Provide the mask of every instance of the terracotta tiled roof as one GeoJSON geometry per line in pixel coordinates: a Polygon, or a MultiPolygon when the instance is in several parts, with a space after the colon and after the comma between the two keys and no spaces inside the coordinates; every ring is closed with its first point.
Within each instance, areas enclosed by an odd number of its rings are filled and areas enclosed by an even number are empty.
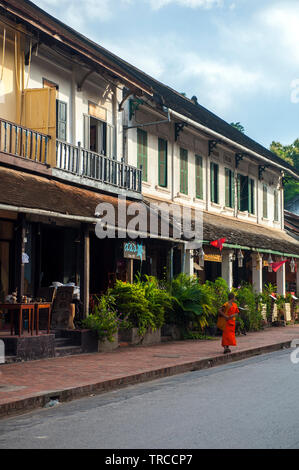
{"type": "MultiPolygon", "coordinates": [[[[255,223],[242,221],[231,217],[222,216],[205,211],[203,211],[203,240],[210,241],[222,238],[227,238],[227,244],[238,245],[246,247],[278,251],[284,253],[299,254],[299,243],[284,231],[266,227],[255,223]]],[[[162,202],[146,197],[146,203],[157,203],[162,202]]]]}

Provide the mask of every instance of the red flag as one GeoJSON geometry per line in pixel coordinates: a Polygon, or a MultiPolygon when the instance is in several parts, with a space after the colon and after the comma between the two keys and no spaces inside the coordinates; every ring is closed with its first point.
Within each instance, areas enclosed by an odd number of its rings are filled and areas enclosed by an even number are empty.
{"type": "Polygon", "coordinates": [[[220,249],[220,251],[222,250],[223,246],[223,245],[226,241],[226,238],[223,238],[210,242],[211,245],[220,249]]]}
{"type": "Polygon", "coordinates": [[[287,262],[287,260],[282,261],[273,263],[271,263],[274,273],[275,272],[277,272],[281,266],[287,262]]]}

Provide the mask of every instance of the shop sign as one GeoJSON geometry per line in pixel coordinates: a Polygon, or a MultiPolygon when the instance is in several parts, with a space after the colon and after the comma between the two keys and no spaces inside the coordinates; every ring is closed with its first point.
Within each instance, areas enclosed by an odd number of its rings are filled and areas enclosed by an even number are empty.
{"type": "Polygon", "coordinates": [[[131,242],[124,242],[124,258],[134,259],[142,261],[146,261],[146,251],[145,246],[141,243],[135,242],[129,241],[131,242]]]}
{"type": "Polygon", "coordinates": [[[218,254],[210,254],[206,253],[204,256],[204,260],[206,261],[213,262],[217,262],[221,263],[222,261],[222,255],[218,254]]]}

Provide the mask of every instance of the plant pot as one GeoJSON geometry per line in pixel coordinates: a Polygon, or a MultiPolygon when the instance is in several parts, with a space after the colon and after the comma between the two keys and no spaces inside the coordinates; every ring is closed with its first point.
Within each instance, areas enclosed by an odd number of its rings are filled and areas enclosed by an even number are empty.
{"type": "Polygon", "coordinates": [[[107,339],[103,340],[98,340],[98,351],[99,353],[104,352],[109,352],[113,351],[119,347],[119,340],[118,333],[116,333],[113,335],[114,341],[112,342],[108,341],[107,339]]]}
{"type": "Polygon", "coordinates": [[[119,330],[119,341],[128,343],[132,345],[139,345],[137,344],[148,345],[157,344],[161,342],[161,328],[154,331],[150,328],[148,329],[143,337],[138,335],[138,328],[131,328],[133,329],[119,330]]]}
{"type": "Polygon", "coordinates": [[[163,336],[168,336],[172,338],[174,340],[180,340],[182,339],[182,335],[180,329],[174,324],[165,324],[162,328],[162,332],[163,336]]]}

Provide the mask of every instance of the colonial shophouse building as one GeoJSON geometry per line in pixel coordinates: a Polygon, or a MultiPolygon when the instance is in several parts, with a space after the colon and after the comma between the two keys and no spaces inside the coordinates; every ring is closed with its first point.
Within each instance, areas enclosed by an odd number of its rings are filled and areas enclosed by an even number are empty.
{"type": "Polygon", "coordinates": [[[258,292],[265,282],[277,283],[279,294],[299,289],[298,265],[299,243],[284,232],[283,182],[286,174],[298,179],[299,175],[290,165],[204,108],[150,77],[55,19],[27,0],[2,0],[0,6],[0,48],[2,52],[0,112],[0,295],[4,297],[17,287],[19,295],[37,296],[40,288],[48,286],[55,281],[80,285],[85,315],[89,310],[89,294],[101,294],[116,277],[131,280],[136,270],[161,277],[166,270],[170,277],[182,271],[196,275],[203,280],[223,276],[230,286],[237,285],[243,280],[253,283],[258,292]],[[135,202],[143,202],[150,215],[149,203],[163,202],[203,210],[203,250],[189,250],[185,239],[174,239],[171,232],[164,238],[158,229],[158,236],[141,239],[145,248],[143,261],[124,258],[124,235],[114,239],[98,239],[95,234],[96,210],[99,203],[110,203],[116,210],[116,228],[120,229],[118,217],[118,195],[126,196],[126,207],[135,202]],[[268,264],[281,259],[288,259],[277,273],[269,272],[268,264]],[[210,242],[221,237],[227,239],[222,252],[211,247],[210,242]]]}

